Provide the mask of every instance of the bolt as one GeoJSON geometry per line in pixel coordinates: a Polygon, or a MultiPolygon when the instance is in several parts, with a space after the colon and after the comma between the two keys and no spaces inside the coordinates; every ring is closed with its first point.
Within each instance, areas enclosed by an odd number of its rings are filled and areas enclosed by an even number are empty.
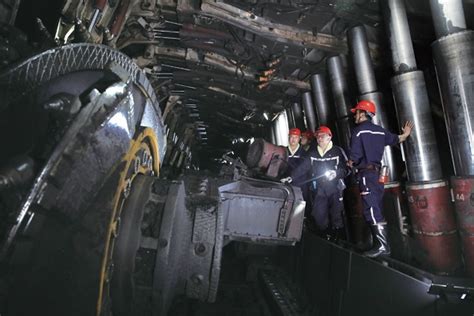
{"type": "Polygon", "coordinates": [[[124,188],[124,197],[127,198],[128,198],[129,195],[131,190],[131,183],[130,179],[128,179],[124,188]]]}
{"type": "Polygon", "coordinates": [[[106,283],[109,283],[112,278],[114,270],[114,263],[112,262],[111,261],[107,268],[105,280],[106,283]]]}
{"type": "Polygon", "coordinates": [[[168,241],[166,239],[162,238],[160,240],[159,238],[158,245],[160,248],[164,248],[167,247],[168,243],[168,241]]]}
{"type": "Polygon", "coordinates": [[[191,281],[196,285],[201,285],[203,281],[204,277],[200,274],[193,274],[191,277],[191,281]]]}
{"type": "Polygon", "coordinates": [[[144,150],[142,153],[142,158],[141,156],[142,164],[143,166],[147,166],[148,164],[148,159],[150,158],[147,151],[144,150]]]}
{"type": "Polygon", "coordinates": [[[195,252],[196,254],[201,256],[204,255],[207,249],[205,245],[201,243],[198,243],[195,247],[195,252]]]}
{"type": "Polygon", "coordinates": [[[139,172],[139,169],[141,164],[141,160],[139,156],[137,156],[136,158],[135,156],[134,165],[134,172],[137,173],[139,172]]]}

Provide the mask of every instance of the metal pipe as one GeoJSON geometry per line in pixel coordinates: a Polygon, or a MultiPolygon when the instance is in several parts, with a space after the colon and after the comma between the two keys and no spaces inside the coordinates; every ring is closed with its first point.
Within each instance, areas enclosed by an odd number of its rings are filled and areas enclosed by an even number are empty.
{"type": "MultiPolygon", "coordinates": [[[[161,45],[161,46],[154,46],[154,53],[161,56],[166,56],[167,58],[180,59],[185,60],[188,64],[192,63],[200,65],[208,65],[238,77],[241,79],[248,80],[254,82],[257,74],[256,70],[248,67],[238,68],[228,60],[225,55],[209,52],[202,55],[199,50],[190,48],[185,49],[161,45]]],[[[277,76],[267,82],[271,85],[289,87],[287,86],[292,86],[297,89],[304,90],[310,90],[310,85],[304,81],[287,79],[277,76]]]]}
{"type": "Polygon", "coordinates": [[[334,56],[327,59],[327,63],[331,88],[334,100],[336,113],[336,122],[339,140],[342,147],[346,150],[348,150],[350,146],[351,130],[351,125],[349,107],[350,102],[349,99],[349,93],[341,58],[340,56],[334,56]]]}
{"type": "MultiPolygon", "coordinates": [[[[377,114],[374,118],[374,123],[388,129],[388,118],[382,100],[382,94],[377,91],[377,85],[370,55],[368,51],[368,44],[365,29],[363,26],[356,26],[349,30],[348,35],[348,40],[350,49],[350,53],[353,59],[356,74],[356,78],[360,93],[359,100],[371,100],[375,105],[377,110],[377,114]]],[[[390,181],[395,181],[399,179],[399,170],[394,151],[392,147],[387,147],[384,152],[382,164],[387,167],[388,165],[390,181]]]]}
{"type": "Polygon", "coordinates": [[[455,174],[458,176],[474,176],[474,70],[474,31],[466,31],[449,35],[439,39],[432,44],[432,48],[445,117],[455,174]]]}
{"type": "MultiPolygon", "coordinates": [[[[383,97],[382,93],[378,92],[363,94],[358,97],[359,100],[367,100],[371,101],[375,104],[376,108],[376,114],[373,120],[374,123],[383,127],[389,130],[388,116],[385,109],[383,105],[383,97]]],[[[389,181],[398,181],[400,177],[400,170],[399,166],[401,160],[393,147],[389,146],[386,146],[384,152],[382,160],[382,165],[389,167],[389,181]]]]}
{"type": "Polygon", "coordinates": [[[98,19],[101,12],[99,9],[94,9],[93,15],[92,16],[91,21],[89,25],[88,30],[89,33],[92,32],[92,31],[94,27],[97,22],[98,19]]]}
{"type": "Polygon", "coordinates": [[[275,131],[276,141],[277,139],[276,145],[284,146],[288,146],[288,141],[289,121],[287,115],[287,111],[282,111],[275,120],[274,122],[275,126],[275,131]]]}
{"type": "Polygon", "coordinates": [[[295,121],[295,126],[301,130],[304,129],[304,122],[302,108],[300,104],[301,103],[294,102],[292,105],[291,109],[293,113],[294,123],[295,121]]]}
{"type": "Polygon", "coordinates": [[[315,114],[314,107],[311,95],[311,92],[306,92],[302,94],[302,102],[304,110],[305,118],[306,116],[307,129],[308,129],[314,132],[316,129],[316,119],[315,114]]]}
{"type": "Polygon", "coordinates": [[[355,69],[355,73],[360,94],[375,92],[377,89],[376,81],[369,52],[367,37],[364,26],[355,26],[348,31],[348,41],[351,55],[355,69]]]}
{"type": "Polygon", "coordinates": [[[416,70],[417,66],[407,17],[404,1],[402,0],[386,0],[388,1],[383,1],[385,18],[388,22],[387,24],[390,41],[392,56],[392,63],[395,74],[407,72],[412,70],[416,70]]]}
{"type": "Polygon", "coordinates": [[[327,87],[323,75],[319,74],[315,74],[311,76],[311,85],[315,106],[316,114],[320,125],[328,125],[331,120],[330,104],[328,100],[327,87]]]}
{"type": "Polygon", "coordinates": [[[297,127],[296,126],[294,118],[293,113],[293,112],[291,108],[286,108],[285,110],[285,114],[288,121],[288,125],[289,129],[297,127]]]}
{"type": "Polygon", "coordinates": [[[385,19],[389,21],[388,29],[391,42],[394,69],[397,75],[392,78],[391,83],[398,119],[401,124],[408,120],[414,121],[415,125],[414,131],[404,144],[405,161],[408,173],[408,179],[413,182],[438,180],[442,178],[442,173],[431,114],[430,106],[423,73],[417,70],[407,20],[406,10],[402,0],[389,0],[384,8],[385,19]]]}
{"type": "Polygon", "coordinates": [[[414,71],[398,75],[392,78],[391,83],[394,98],[399,122],[413,121],[415,125],[414,129],[411,135],[404,144],[405,161],[408,173],[408,179],[413,182],[438,180],[442,178],[442,172],[431,113],[423,72],[419,71],[414,71]]]}
{"type": "Polygon", "coordinates": [[[270,131],[270,139],[272,144],[276,144],[277,142],[277,140],[275,130],[275,126],[277,126],[273,123],[271,126],[270,131]]]}
{"type": "Polygon", "coordinates": [[[129,11],[130,6],[131,2],[130,0],[122,0],[124,1],[120,1],[120,5],[119,6],[114,12],[114,17],[112,20],[112,26],[111,24],[110,29],[111,35],[112,33],[114,37],[118,37],[126,21],[127,15],[129,11]]]}
{"type": "Polygon", "coordinates": [[[430,0],[431,11],[435,29],[436,37],[439,38],[462,31],[466,30],[466,24],[462,1],[463,0],[430,0]]]}
{"type": "Polygon", "coordinates": [[[202,0],[200,9],[203,15],[218,19],[224,22],[244,30],[268,39],[274,41],[307,47],[316,48],[324,51],[335,52],[345,52],[347,48],[344,40],[340,39],[335,36],[321,32],[314,33],[306,31],[302,32],[299,28],[283,24],[275,23],[267,17],[255,15],[251,10],[244,10],[239,8],[233,4],[221,1],[207,0],[202,0]]]}

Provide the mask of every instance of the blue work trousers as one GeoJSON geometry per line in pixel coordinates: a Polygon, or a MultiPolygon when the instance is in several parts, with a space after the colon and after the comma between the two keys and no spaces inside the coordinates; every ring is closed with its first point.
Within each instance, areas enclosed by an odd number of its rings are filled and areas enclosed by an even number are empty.
{"type": "Polygon", "coordinates": [[[386,221],[382,213],[382,202],[384,191],[384,185],[379,182],[379,175],[378,171],[374,170],[360,170],[358,176],[359,188],[363,204],[364,212],[364,216],[366,221],[371,224],[375,224],[386,221]]]}
{"type": "Polygon", "coordinates": [[[312,208],[312,215],[315,220],[317,228],[322,231],[328,228],[341,228],[344,226],[343,217],[343,203],[342,192],[338,189],[336,185],[318,185],[314,196],[312,208]]]}

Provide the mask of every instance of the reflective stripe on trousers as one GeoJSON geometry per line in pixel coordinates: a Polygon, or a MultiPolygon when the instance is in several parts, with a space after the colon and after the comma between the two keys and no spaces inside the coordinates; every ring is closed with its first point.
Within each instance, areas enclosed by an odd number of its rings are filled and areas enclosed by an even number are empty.
{"type": "Polygon", "coordinates": [[[371,224],[376,224],[385,221],[382,211],[382,204],[384,189],[384,185],[379,182],[379,175],[377,171],[373,170],[365,170],[359,172],[358,177],[359,184],[359,188],[363,204],[364,212],[364,216],[366,221],[371,224]]]}

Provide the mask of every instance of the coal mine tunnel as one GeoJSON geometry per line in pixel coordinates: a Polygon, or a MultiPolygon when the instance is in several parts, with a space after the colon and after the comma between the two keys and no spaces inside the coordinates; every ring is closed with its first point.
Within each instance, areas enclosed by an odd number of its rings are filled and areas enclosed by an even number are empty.
{"type": "Polygon", "coordinates": [[[470,0],[159,0],[0,0],[0,315],[191,316],[225,315],[278,316],[389,315],[474,316],[474,2],[470,0]]]}

